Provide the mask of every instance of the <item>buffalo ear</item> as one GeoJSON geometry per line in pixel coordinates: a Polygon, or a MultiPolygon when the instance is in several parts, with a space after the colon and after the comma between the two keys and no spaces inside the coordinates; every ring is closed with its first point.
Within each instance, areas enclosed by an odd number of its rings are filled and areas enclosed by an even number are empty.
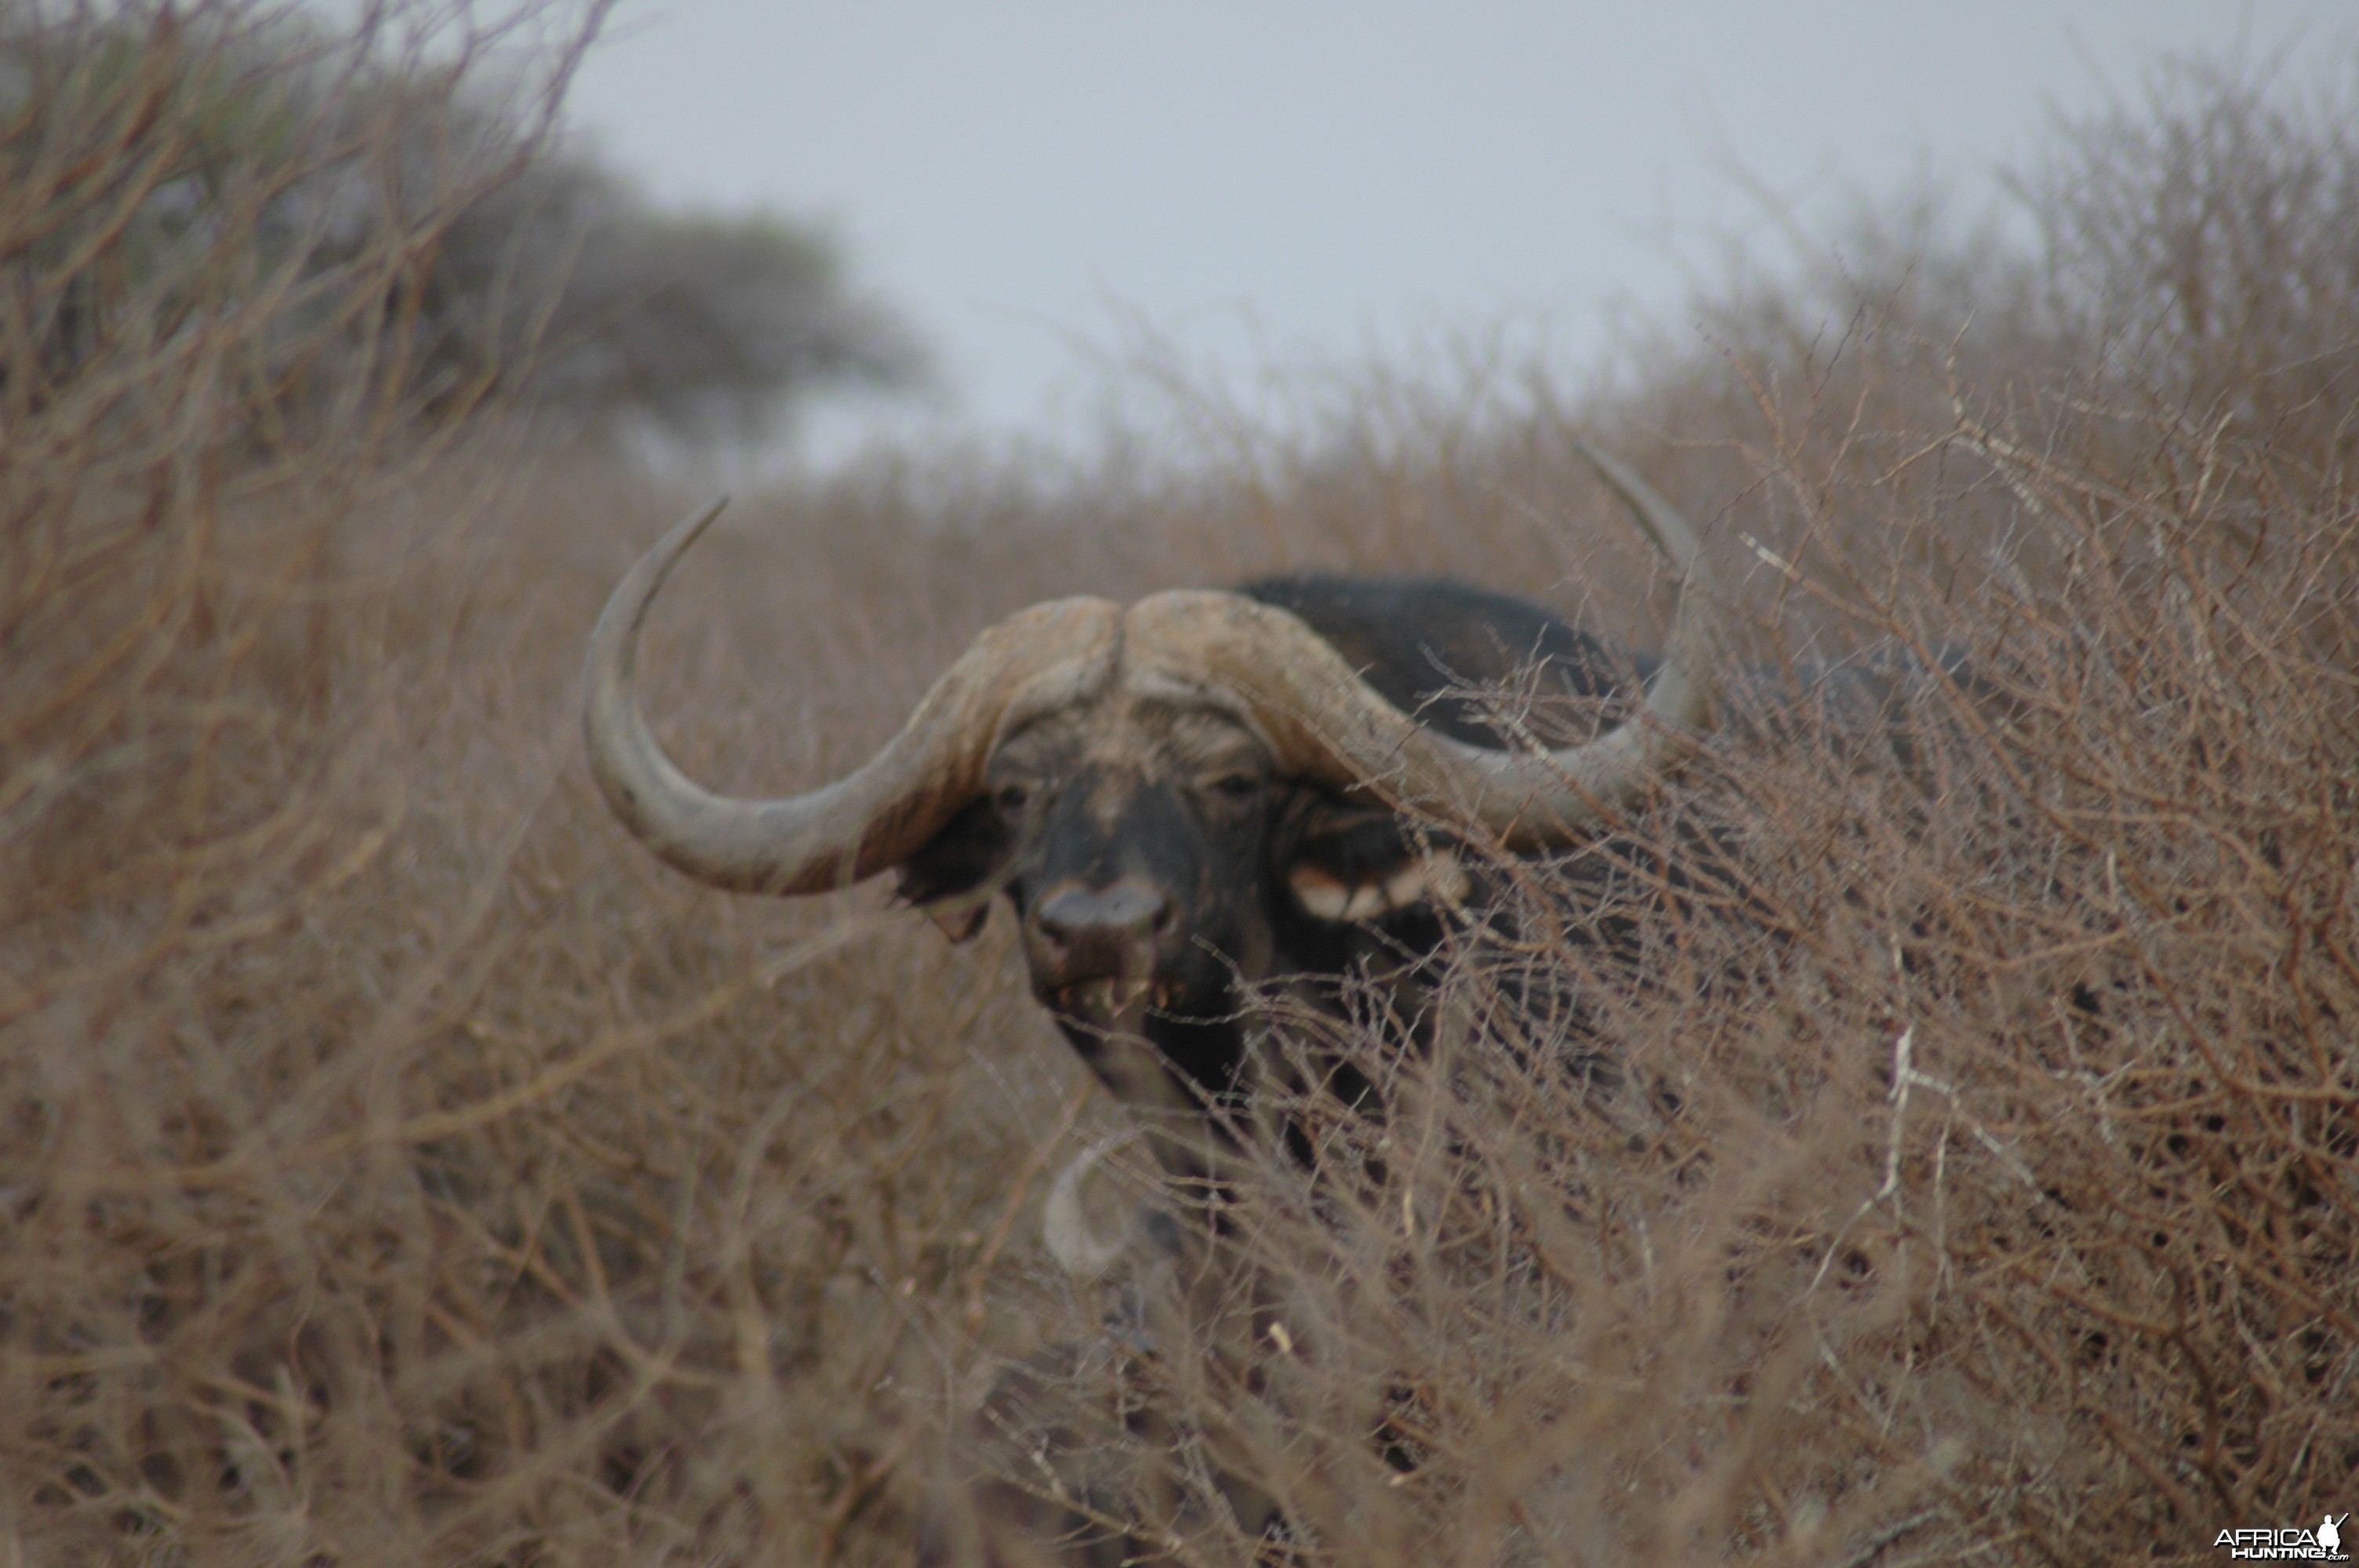
{"type": "Polygon", "coordinates": [[[1408,832],[1389,810],[1305,793],[1305,798],[1288,804],[1272,841],[1276,870],[1298,908],[1316,920],[1330,923],[1357,923],[1430,903],[1454,905],[1465,900],[1472,887],[1451,842],[1408,832]]]}
{"type": "Polygon", "coordinates": [[[1010,838],[1004,823],[987,801],[971,803],[900,866],[896,892],[908,903],[920,906],[953,943],[972,939],[985,922],[995,883],[1006,862],[1010,838]]]}

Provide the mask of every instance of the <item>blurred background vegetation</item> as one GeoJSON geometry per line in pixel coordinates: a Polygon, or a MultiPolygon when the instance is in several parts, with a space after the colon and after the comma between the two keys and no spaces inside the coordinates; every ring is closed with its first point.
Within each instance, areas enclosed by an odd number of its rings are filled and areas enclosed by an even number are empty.
{"type": "Polygon", "coordinates": [[[261,312],[272,319],[244,373],[260,429],[368,382],[408,416],[461,419],[488,399],[528,413],[549,433],[608,437],[635,422],[690,442],[773,435],[805,397],[851,386],[907,386],[924,374],[925,354],[905,324],[853,287],[827,232],[776,215],[723,216],[663,211],[560,129],[554,114],[573,45],[546,39],[552,17],[511,16],[471,33],[376,9],[347,34],[300,9],[198,7],[24,6],[0,28],[0,113],[7,115],[12,200],[25,210],[15,265],[40,272],[35,296],[19,297],[28,350],[51,390],[86,372],[128,338],[161,341],[223,314],[261,312]]]}

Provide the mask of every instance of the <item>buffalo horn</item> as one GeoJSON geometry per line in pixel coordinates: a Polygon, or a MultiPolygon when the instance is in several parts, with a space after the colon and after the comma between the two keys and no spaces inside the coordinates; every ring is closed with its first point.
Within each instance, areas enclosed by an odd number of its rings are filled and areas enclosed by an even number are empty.
{"type": "Polygon", "coordinates": [[[1129,661],[1154,668],[1132,672],[1180,696],[1226,708],[1261,730],[1282,773],[1340,790],[1367,788],[1397,806],[1484,832],[1518,851],[1563,847],[1591,835],[1690,758],[1711,722],[1719,652],[1703,589],[1709,583],[1697,536],[1684,518],[1625,465],[1583,440],[1576,447],[1627,506],[1684,580],[1665,662],[1649,685],[1643,712],[1583,745],[1502,752],[1462,743],[1419,724],[1377,696],[1332,646],[1287,612],[1233,593],[1177,590],[1142,600],[1128,611],[1129,661]]]}
{"type": "Polygon", "coordinates": [[[613,592],[592,635],[584,674],[584,730],[592,773],[614,812],[661,858],[691,877],[734,891],[776,894],[810,894],[853,882],[906,860],[980,792],[985,765],[1001,736],[1033,716],[1088,698],[1111,675],[1120,609],[1110,601],[1078,597],[1034,606],[984,631],[930,690],[897,734],[858,771],[814,791],[782,798],[746,800],[716,795],[686,777],[664,752],[641,713],[635,687],[636,651],[647,610],[676,562],[723,509],[720,502],[678,524],[642,557],[613,592]]]}

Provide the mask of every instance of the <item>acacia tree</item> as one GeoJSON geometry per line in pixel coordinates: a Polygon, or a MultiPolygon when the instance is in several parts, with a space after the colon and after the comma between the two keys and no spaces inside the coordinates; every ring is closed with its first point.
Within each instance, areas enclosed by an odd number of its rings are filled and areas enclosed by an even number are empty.
{"type": "Polygon", "coordinates": [[[844,387],[903,387],[922,375],[925,359],[913,334],[895,314],[849,286],[840,250],[823,232],[770,213],[736,216],[666,213],[582,150],[547,153],[458,214],[426,281],[437,353],[453,375],[496,365],[517,395],[561,427],[643,420],[679,438],[760,435],[811,396],[844,387]]]}

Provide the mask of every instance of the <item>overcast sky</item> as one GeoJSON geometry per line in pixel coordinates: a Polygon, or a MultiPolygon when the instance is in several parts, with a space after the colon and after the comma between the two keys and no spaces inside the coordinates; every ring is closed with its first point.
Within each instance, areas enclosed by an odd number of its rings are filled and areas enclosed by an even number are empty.
{"type": "MultiPolygon", "coordinates": [[[[1174,340],[1192,362],[1240,376],[1268,360],[1332,362],[1504,321],[1557,345],[1575,375],[1597,354],[1618,308],[1670,319],[1733,235],[1773,252],[1782,242],[1749,179],[1810,218],[1854,189],[1900,193],[1929,166],[1948,175],[1970,204],[1988,199],[1995,168],[2037,146],[2051,116],[2137,100],[2156,59],[2169,50],[2243,55],[2297,84],[2352,76],[2359,12],[2350,0],[1811,0],[1809,4],[1473,0],[624,0],[571,100],[575,124],[668,201],[819,218],[844,241],[855,275],[911,318],[938,347],[947,395],[926,418],[1060,439],[1085,425],[1103,357],[1136,321],[1174,340]]],[[[811,438],[840,451],[871,416],[832,414],[811,438]]]]}

